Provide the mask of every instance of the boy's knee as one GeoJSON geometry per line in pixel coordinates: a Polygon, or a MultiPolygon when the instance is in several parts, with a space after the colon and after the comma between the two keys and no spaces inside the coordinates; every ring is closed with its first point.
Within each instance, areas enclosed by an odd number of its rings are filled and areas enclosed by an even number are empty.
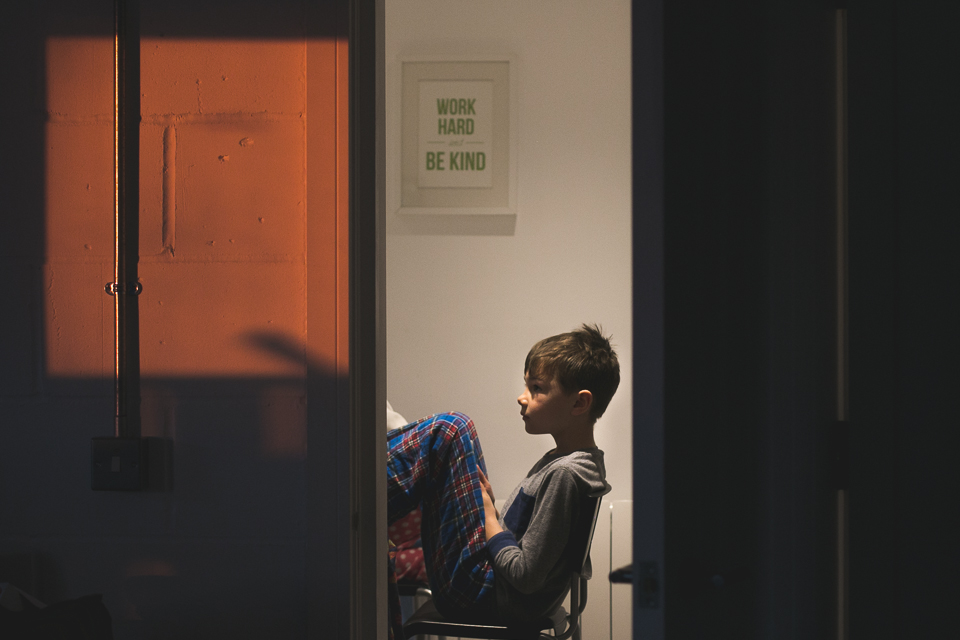
{"type": "Polygon", "coordinates": [[[464,413],[455,411],[436,414],[431,418],[434,430],[440,429],[446,432],[450,435],[460,434],[464,434],[469,438],[473,439],[475,431],[472,419],[464,413]]]}
{"type": "Polygon", "coordinates": [[[458,426],[467,426],[472,424],[472,419],[464,413],[454,411],[441,414],[447,421],[458,426]]]}

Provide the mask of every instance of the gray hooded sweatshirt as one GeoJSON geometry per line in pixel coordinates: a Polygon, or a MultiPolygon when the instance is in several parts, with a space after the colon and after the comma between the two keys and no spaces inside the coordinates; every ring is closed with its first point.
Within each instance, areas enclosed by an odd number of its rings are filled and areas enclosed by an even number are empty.
{"type": "MultiPolygon", "coordinates": [[[[565,554],[568,539],[584,496],[605,486],[605,472],[603,452],[596,447],[563,455],[548,453],[537,462],[517,488],[506,498],[499,522],[505,530],[490,539],[487,545],[493,564],[495,581],[496,615],[506,621],[532,621],[553,613],[560,606],[568,591],[570,576],[565,554]]],[[[585,570],[585,577],[590,577],[589,560],[585,570]]]]}

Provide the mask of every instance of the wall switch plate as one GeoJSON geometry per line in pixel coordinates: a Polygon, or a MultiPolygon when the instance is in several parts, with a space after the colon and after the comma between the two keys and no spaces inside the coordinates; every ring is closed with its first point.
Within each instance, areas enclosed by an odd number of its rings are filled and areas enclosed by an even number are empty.
{"type": "Polygon", "coordinates": [[[145,488],[147,473],[147,460],[145,440],[131,437],[98,437],[91,440],[91,486],[92,490],[139,491],[145,488]]]}

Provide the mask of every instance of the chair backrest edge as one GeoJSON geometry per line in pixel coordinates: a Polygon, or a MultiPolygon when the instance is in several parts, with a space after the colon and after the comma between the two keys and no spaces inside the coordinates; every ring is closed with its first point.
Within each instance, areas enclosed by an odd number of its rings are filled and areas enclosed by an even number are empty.
{"type": "Polygon", "coordinates": [[[603,489],[591,493],[584,497],[576,528],[572,533],[568,546],[568,560],[571,571],[571,596],[570,609],[567,619],[567,629],[555,636],[541,636],[541,638],[553,638],[553,640],[564,640],[578,633],[581,615],[586,605],[587,597],[587,581],[582,575],[583,570],[589,556],[597,522],[602,498],[610,492],[612,487],[606,481],[603,489]]]}
{"type": "Polygon", "coordinates": [[[604,488],[589,494],[583,498],[581,509],[576,527],[572,533],[568,546],[568,560],[571,572],[581,574],[589,556],[597,522],[602,498],[611,491],[611,486],[606,482],[604,488]]]}

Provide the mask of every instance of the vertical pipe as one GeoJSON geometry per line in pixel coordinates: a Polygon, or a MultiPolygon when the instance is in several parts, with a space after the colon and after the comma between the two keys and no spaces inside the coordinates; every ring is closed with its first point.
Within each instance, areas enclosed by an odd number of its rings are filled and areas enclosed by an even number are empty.
{"type": "Polygon", "coordinates": [[[138,281],[139,140],[140,110],[139,85],[140,62],[139,21],[137,0],[115,0],[115,276],[112,288],[115,304],[115,396],[116,404],[115,437],[138,437],[140,433],[139,335],[138,296],[140,288],[138,281]]]}

